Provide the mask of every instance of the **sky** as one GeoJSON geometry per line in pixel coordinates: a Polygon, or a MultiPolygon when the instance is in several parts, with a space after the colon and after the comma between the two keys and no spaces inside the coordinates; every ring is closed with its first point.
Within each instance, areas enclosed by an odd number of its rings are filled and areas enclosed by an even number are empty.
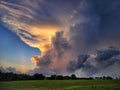
{"type": "Polygon", "coordinates": [[[19,72],[30,74],[38,73],[42,73],[46,75],[56,74],[69,75],[73,73],[80,77],[85,76],[100,76],[107,75],[115,77],[120,76],[120,24],[119,26],[120,20],[120,0],[0,0],[0,70],[7,72],[11,71],[17,73],[21,73],[19,72]]]}

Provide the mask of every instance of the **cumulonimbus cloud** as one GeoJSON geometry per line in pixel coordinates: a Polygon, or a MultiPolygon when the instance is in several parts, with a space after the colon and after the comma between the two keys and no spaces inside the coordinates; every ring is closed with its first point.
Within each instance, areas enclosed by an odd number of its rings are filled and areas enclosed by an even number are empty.
{"type": "MultiPolygon", "coordinates": [[[[97,57],[91,60],[90,56],[89,54],[85,54],[81,55],[83,53],[90,53],[97,49],[104,48],[111,46],[119,47],[120,45],[119,40],[120,42],[120,24],[119,26],[120,20],[120,10],[119,12],[120,5],[120,1],[118,0],[102,0],[98,1],[94,0],[64,0],[66,1],[58,0],[27,0],[23,1],[19,0],[1,0],[0,3],[0,22],[1,22],[17,35],[23,42],[32,47],[40,49],[41,53],[41,56],[36,56],[35,54],[32,58],[32,62],[33,62],[37,65],[37,69],[36,67],[33,72],[36,71],[40,72],[41,71],[47,72],[62,73],[66,73],[70,71],[76,71],[76,68],[80,69],[82,66],[82,72],[80,73],[84,72],[83,70],[87,71],[88,72],[94,69],[93,73],[87,75],[91,75],[106,67],[106,65],[110,65],[109,63],[113,61],[111,59],[108,61],[106,57],[110,57],[97,53],[97,57]],[[103,61],[99,58],[106,58],[105,62],[102,67],[104,68],[99,68],[99,66],[102,62],[103,61]],[[95,68],[94,64],[99,64],[97,69],[95,68]],[[79,56],[78,58],[76,57],[79,56]],[[91,63],[89,64],[86,63],[91,63]]],[[[111,58],[113,58],[110,53],[111,58]]],[[[107,52],[106,50],[105,53],[107,52]]]]}

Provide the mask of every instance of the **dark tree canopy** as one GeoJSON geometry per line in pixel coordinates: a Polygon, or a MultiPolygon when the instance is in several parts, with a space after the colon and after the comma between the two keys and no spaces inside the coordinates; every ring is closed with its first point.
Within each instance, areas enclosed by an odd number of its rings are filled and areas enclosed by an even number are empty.
{"type": "MultiPolygon", "coordinates": [[[[37,73],[33,75],[23,74],[18,74],[11,72],[4,72],[0,71],[0,81],[7,81],[22,80],[91,80],[95,79],[102,80],[113,80],[113,78],[109,76],[98,77],[92,78],[94,77],[83,77],[81,78],[77,77],[75,76],[77,75],[73,74],[70,76],[56,75],[55,74],[48,77],[45,76],[45,75],[37,73]]],[[[120,80],[120,77],[115,78],[118,80],[120,80]]]]}

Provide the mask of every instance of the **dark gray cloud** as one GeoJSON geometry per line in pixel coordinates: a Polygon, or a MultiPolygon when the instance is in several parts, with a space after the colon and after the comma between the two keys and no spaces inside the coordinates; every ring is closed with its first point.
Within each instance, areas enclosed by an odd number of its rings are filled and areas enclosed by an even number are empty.
{"type": "Polygon", "coordinates": [[[64,32],[62,31],[58,32],[57,31],[55,37],[53,37],[52,42],[54,51],[57,53],[58,57],[62,55],[62,53],[63,55],[66,50],[70,50],[71,47],[69,43],[63,35],[64,35],[64,32]]]}
{"type": "Polygon", "coordinates": [[[77,59],[77,60],[70,61],[68,67],[68,71],[73,72],[78,69],[82,68],[83,67],[85,62],[86,62],[89,57],[89,55],[79,55],[77,59]]]}
{"type": "Polygon", "coordinates": [[[73,24],[74,24],[71,28],[70,33],[73,45],[78,48],[76,50],[82,52],[80,51],[86,52],[90,51],[94,49],[106,47],[109,47],[111,45],[118,47],[119,47],[120,43],[119,44],[120,39],[119,41],[120,25],[119,27],[120,19],[120,1],[118,0],[99,0],[101,1],[93,0],[84,0],[84,2],[76,9],[76,13],[73,17],[73,24]]]}
{"type": "Polygon", "coordinates": [[[110,48],[107,50],[98,50],[96,55],[98,56],[95,58],[95,59],[99,61],[107,60],[116,55],[120,54],[120,51],[114,48],[110,48]]]}
{"type": "Polygon", "coordinates": [[[114,42],[112,43],[118,43],[120,37],[119,37],[118,33],[120,33],[120,25],[119,27],[120,19],[120,10],[119,12],[120,6],[120,1],[118,0],[112,0],[108,1],[110,0],[106,0],[96,1],[94,0],[94,1],[96,8],[96,13],[100,16],[101,20],[100,26],[99,28],[99,32],[102,38],[100,39],[106,39],[106,41],[110,42],[108,43],[112,42],[110,43],[114,42]],[[102,4],[102,8],[101,6],[102,4]]]}
{"type": "MultiPolygon", "coordinates": [[[[104,73],[104,69],[106,69],[116,65],[116,63],[117,65],[119,61],[120,63],[120,50],[118,50],[114,48],[107,48],[109,49],[100,50],[95,53],[97,54],[91,55],[78,55],[80,56],[76,59],[78,60],[74,60],[70,62],[69,61],[68,67],[68,71],[73,72],[77,71],[77,70],[79,71],[80,70],[87,76],[95,75],[95,74],[103,71],[104,73]]],[[[106,73],[108,76],[107,72],[106,73]]],[[[109,74],[109,71],[108,72],[109,74]]]]}

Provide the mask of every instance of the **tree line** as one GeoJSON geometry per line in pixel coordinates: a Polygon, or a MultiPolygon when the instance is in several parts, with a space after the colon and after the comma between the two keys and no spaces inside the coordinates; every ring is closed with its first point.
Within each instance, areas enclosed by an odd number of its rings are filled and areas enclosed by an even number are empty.
{"type": "MultiPolygon", "coordinates": [[[[58,75],[54,75],[48,76],[48,77],[42,74],[37,73],[33,75],[23,74],[18,74],[11,72],[1,72],[0,70],[0,81],[8,81],[23,80],[91,80],[95,79],[102,80],[113,80],[113,78],[109,76],[98,77],[92,78],[94,77],[90,77],[80,78],[76,77],[76,76],[77,75],[73,74],[69,76],[58,75]]],[[[115,78],[118,79],[120,80],[120,78],[115,78]]]]}

